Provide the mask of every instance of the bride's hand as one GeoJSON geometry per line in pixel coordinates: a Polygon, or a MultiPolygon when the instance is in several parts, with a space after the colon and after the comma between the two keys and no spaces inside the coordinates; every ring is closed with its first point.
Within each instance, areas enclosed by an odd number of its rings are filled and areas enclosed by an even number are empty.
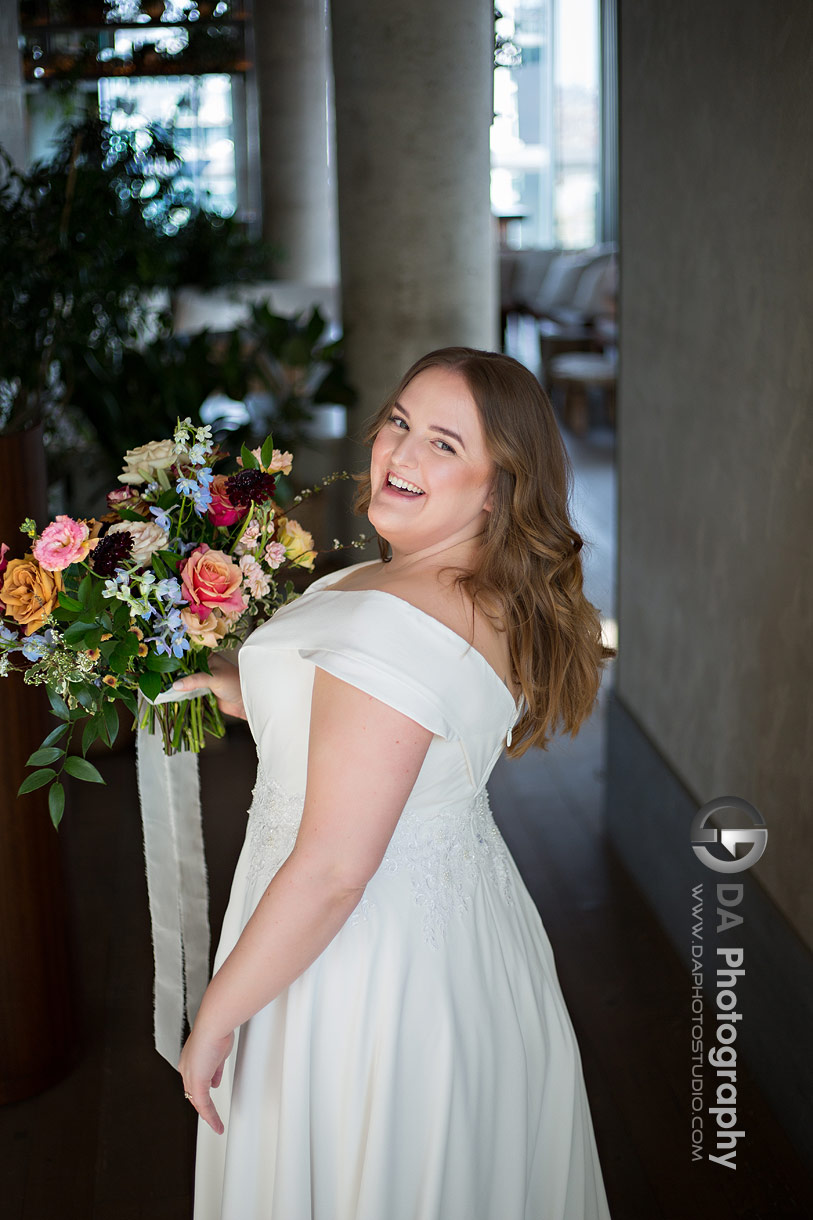
{"type": "Polygon", "coordinates": [[[173,689],[183,691],[205,688],[211,690],[217,700],[219,708],[223,713],[243,719],[247,719],[241,693],[239,674],[237,667],[216,654],[211,654],[209,661],[211,674],[199,673],[183,676],[173,684],[173,689]]]}
{"type": "Polygon", "coordinates": [[[184,1046],[178,1066],[183,1079],[186,1099],[190,1101],[199,1114],[217,1134],[224,1134],[224,1125],[211,1098],[210,1089],[219,1087],[226,1059],[234,1046],[234,1032],[219,1038],[200,1033],[196,1024],[184,1046]]]}

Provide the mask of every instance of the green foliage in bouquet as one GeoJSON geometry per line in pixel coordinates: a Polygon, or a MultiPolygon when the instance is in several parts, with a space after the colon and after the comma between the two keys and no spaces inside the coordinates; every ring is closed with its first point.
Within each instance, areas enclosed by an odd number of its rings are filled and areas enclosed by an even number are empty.
{"type": "MultiPolygon", "coordinates": [[[[64,809],[63,774],[101,783],[101,776],[84,755],[97,738],[112,745],[119,728],[118,703],[131,713],[140,727],[161,733],[165,752],[203,749],[205,732],[222,737],[225,727],[211,692],[191,698],[171,695],[172,682],[184,674],[209,671],[208,659],[213,651],[237,646],[253,623],[267,618],[296,596],[289,574],[294,569],[312,570],[316,553],[311,535],[288,514],[293,506],[347,472],[330,475],[318,487],[305,490],[284,510],[275,499],[278,477],[291,473],[292,454],[275,449],[271,435],[253,452],[244,446],[234,473],[215,473],[214,467],[229,457],[212,442],[210,427],[195,427],[188,418],[178,423],[172,439],[155,441],[126,452],[119,487],[108,494],[108,512],[99,519],[77,520],[61,514],[40,532],[30,518],[20,527],[31,543],[29,553],[9,558],[9,545],[0,543],[0,675],[20,667],[27,683],[44,685],[59,724],[27,761],[35,770],[22,782],[21,794],[49,784],[49,809],[57,826],[64,809]],[[80,754],[71,753],[81,724],[80,754]]],[[[363,536],[348,545],[361,547],[368,540],[363,536]]]]}

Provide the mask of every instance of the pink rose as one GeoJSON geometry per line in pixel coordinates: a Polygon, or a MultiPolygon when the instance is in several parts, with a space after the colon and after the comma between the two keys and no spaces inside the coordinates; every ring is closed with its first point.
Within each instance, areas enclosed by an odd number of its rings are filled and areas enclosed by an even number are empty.
{"type": "Polygon", "coordinates": [[[189,556],[180,571],[183,595],[192,610],[201,621],[205,620],[213,609],[219,609],[226,615],[239,613],[246,609],[248,603],[240,591],[243,574],[240,569],[224,552],[212,549],[206,544],[201,544],[189,556]]]}
{"type": "Polygon", "coordinates": [[[46,527],[33,548],[33,556],[43,569],[50,572],[62,571],[72,564],[84,560],[90,549],[88,525],[83,522],[78,522],[65,515],[58,515],[55,521],[46,527]]]}
{"type": "Polygon", "coordinates": [[[226,486],[228,477],[223,475],[215,475],[210,484],[211,496],[211,503],[207,513],[208,518],[215,526],[224,527],[232,525],[244,516],[248,510],[248,505],[234,505],[227,494],[226,486]]]}

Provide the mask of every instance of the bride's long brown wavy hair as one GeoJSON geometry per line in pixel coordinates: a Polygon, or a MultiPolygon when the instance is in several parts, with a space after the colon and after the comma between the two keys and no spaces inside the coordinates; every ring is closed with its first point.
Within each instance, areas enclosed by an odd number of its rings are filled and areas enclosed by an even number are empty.
{"type": "MultiPolygon", "coordinates": [[[[548,398],[534,375],[511,356],[462,347],[450,347],[431,352],[415,362],[380,409],[368,420],[361,439],[370,447],[406,387],[419,373],[434,367],[458,372],[465,380],[482,420],[487,449],[497,468],[491,503],[475,570],[457,573],[455,581],[498,627],[508,631],[513,680],[521,687],[525,702],[507,753],[518,758],[533,745],[544,749],[558,731],[575,735],[594,707],[604,664],[617,653],[603,644],[598,610],[583,595],[582,540],[568,516],[573,471],[548,398]]],[[[370,470],[353,476],[359,482],[352,508],[357,515],[366,515],[371,497],[370,470]]],[[[380,558],[388,561],[389,544],[379,536],[380,558]]]]}

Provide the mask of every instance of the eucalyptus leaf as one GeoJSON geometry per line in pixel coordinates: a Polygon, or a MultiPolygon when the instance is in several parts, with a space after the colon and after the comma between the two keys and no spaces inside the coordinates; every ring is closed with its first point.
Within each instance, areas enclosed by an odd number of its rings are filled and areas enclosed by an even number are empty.
{"type": "Polygon", "coordinates": [[[75,755],[71,755],[66,758],[64,768],[67,773],[76,778],[88,782],[92,782],[104,784],[105,781],[94,765],[85,759],[75,755]]]}
{"type": "Polygon", "coordinates": [[[54,827],[58,828],[63,815],[65,802],[65,794],[63,785],[59,781],[55,781],[51,786],[48,795],[49,814],[54,827]]]}
{"type": "Polygon", "coordinates": [[[95,708],[96,700],[95,692],[83,687],[73,688],[71,692],[81,706],[88,712],[93,713],[95,708]]]}
{"type": "Polygon", "coordinates": [[[53,745],[56,742],[61,739],[68,730],[69,725],[66,723],[59,725],[48,734],[41,744],[41,748],[53,745]]]}
{"type": "Polygon", "coordinates": [[[27,776],[20,785],[18,791],[18,795],[23,795],[31,792],[45,785],[56,776],[56,772],[51,768],[44,768],[36,771],[27,776]]]}
{"type": "Polygon", "coordinates": [[[265,469],[269,466],[273,458],[274,444],[272,435],[268,435],[263,443],[261,450],[261,464],[265,469]]]}
{"type": "Polygon", "coordinates": [[[159,672],[146,671],[139,676],[139,687],[143,694],[150,700],[154,700],[161,691],[162,683],[159,672]]]}
{"type": "Polygon", "coordinates": [[[137,714],[137,702],[135,694],[130,690],[122,690],[118,693],[118,697],[131,714],[135,717],[137,714]]]}
{"type": "Polygon", "coordinates": [[[119,727],[119,720],[117,708],[114,701],[107,701],[102,708],[102,712],[105,730],[105,735],[108,745],[112,746],[117,738],[119,727]]]}
{"type": "Polygon", "coordinates": [[[67,645],[74,648],[79,647],[84,645],[86,635],[94,630],[96,626],[93,622],[87,622],[79,619],[66,629],[64,636],[64,640],[67,645]]]}
{"type": "Polygon", "coordinates": [[[181,663],[180,659],[170,656],[150,653],[145,661],[146,669],[159,673],[166,673],[173,672],[179,668],[181,663]]]}
{"type": "Polygon", "coordinates": [[[68,707],[64,699],[52,690],[48,689],[47,692],[50,704],[55,715],[61,719],[68,720],[70,715],[68,707]]]}
{"type": "Polygon", "coordinates": [[[29,756],[25,766],[30,766],[41,767],[56,762],[62,755],[64,751],[56,747],[41,747],[29,756]]]}
{"type": "Polygon", "coordinates": [[[99,725],[95,718],[89,718],[83,729],[81,746],[82,754],[85,755],[93,742],[98,739],[99,733],[99,725]]]}

